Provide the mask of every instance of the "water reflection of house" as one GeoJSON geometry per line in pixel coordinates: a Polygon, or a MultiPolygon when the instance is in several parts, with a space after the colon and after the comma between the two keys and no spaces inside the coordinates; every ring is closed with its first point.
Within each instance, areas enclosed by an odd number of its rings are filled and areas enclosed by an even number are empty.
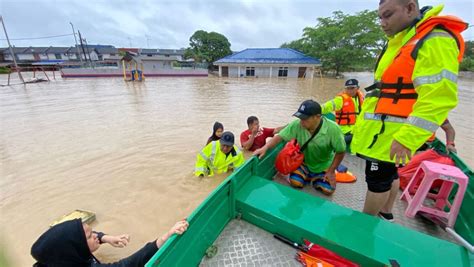
{"type": "Polygon", "coordinates": [[[225,57],[213,63],[219,67],[219,77],[285,77],[312,78],[315,72],[321,65],[320,61],[295,50],[287,48],[254,48],[247,49],[225,57]]]}

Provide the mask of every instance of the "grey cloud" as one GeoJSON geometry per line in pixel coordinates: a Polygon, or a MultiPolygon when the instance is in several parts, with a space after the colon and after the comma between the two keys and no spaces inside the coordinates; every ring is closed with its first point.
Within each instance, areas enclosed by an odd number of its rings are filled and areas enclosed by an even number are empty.
{"type": "MultiPolygon", "coordinates": [[[[198,0],[158,1],[145,0],[139,1],[81,1],[77,0],[47,1],[2,0],[0,4],[1,13],[4,17],[11,38],[46,36],[71,33],[70,20],[78,28],[90,44],[110,44],[120,47],[129,47],[129,37],[134,47],[147,47],[146,34],[150,39],[150,47],[165,48],[180,48],[189,46],[189,38],[196,30],[215,31],[225,35],[231,43],[233,50],[241,50],[248,47],[277,47],[284,42],[288,42],[301,37],[303,28],[316,25],[318,17],[330,17],[335,10],[341,10],[346,13],[355,13],[367,9],[372,10],[377,8],[377,3],[370,0],[308,1],[310,0],[240,1],[198,0]]],[[[472,0],[446,1],[445,13],[453,13],[472,23],[472,0]]],[[[74,45],[73,36],[25,41],[12,41],[17,46],[25,46],[74,45]]],[[[435,5],[442,2],[420,0],[420,5],[435,5]]],[[[463,35],[468,39],[474,39],[472,27],[463,35]]],[[[0,46],[6,46],[6,41],[1,41],[0,46]]]]}

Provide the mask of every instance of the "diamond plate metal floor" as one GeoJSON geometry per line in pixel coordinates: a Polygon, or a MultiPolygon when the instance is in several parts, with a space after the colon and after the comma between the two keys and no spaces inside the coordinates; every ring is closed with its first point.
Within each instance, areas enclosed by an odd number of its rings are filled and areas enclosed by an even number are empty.
{"type": "MultiPolygon", "coordinates": [[[[244,221],[238,220],[233,220],[226,227],[214,244],[218,247],[218,254],[212,258],[208,258],[204,257],[200,266],[301,266],[301,264],[294,258],[297,250],[277,240],[269,233],[259,228],[244,221]]],[[[365,165],[365,161],[353,155],[346,154],[343,163],[357,178],[357,182],[348,184],[338,183],[336,191],[332,196],[327,196],[314,189],[309,185],[302,189],[297,189],[309,194],[318,196],[334,202],[351,209],[361,211],[363,208],[366,191],[365,174],[364,176],[365,165]]],[[[408,218],[404,214],[407,205],[405,201],[400,201],[399,197],[401,193],[400,191],[393,209],[395,223],[411,228],[423,233],[430,235],[455,243],[457,243],[451,236],[438,226],[417,217],[413,219],[408,218]]],[[[275,176],[274,181],[289,186],[285,178],[275,176]]]]}
{"type": "Polygon", "coordinates": [[[218,249],[217,255],[212,258],[203,257],[200,266],[210,266],[214,267],[227,266],[302,266],[295,258],[297,250],[275,239],[273,235],[245,221],[236,219],[231,221],[223,231],[214,244],[218,249]]]}

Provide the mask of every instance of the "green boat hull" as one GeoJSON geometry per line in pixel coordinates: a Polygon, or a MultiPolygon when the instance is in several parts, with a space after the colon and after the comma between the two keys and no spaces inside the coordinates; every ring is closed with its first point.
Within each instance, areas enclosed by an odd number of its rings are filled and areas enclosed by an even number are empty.
{"type": "MultiPolygon", "coordinates": [[[[275,174],[274,160],[284,144],[280,144],[262,160],[252,157],[239,169],[223,181],[188,218],[190,225],[187,232],[181,236],[172,236],[145,266],[197,266],[209,248],[230,221],[236,218],[244,220],[273,234],[279,234],[299,243],[305,238],[323,246],[363,266],[390,266],[389,260],[395,260],[402,266],[472,266],[474,257],[464,248],[456,244],[424,234],[400,225],[387,222],[351,209],[346,208],[329,201],[272,181],[275,174]]],[[[472,211],[474,207],[473,193],[472,172],[460,159],[455,156],[453,158],[461,169],[469,175],[471,182],[454,229],[467,240],[472,242],[473,238],[472,234],[474,226],[472,211]]],[[[442,146],[436,142],[434,146],[442,146]]]]}

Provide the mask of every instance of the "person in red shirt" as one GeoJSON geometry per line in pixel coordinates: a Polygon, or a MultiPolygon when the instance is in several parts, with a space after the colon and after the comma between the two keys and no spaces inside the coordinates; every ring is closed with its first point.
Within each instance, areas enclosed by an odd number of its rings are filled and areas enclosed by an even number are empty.
{"type": "Polygon", "coordinates": [[[268,137],[272,137],[280,131],[284,127],[270,128],[261,128],[259,122],[258,118],[254,116],[249,116],[247,120],[248,129],[242,132],[240,136],[240,140],[241,142],[242,148],[246,150],[253,151],[264,146],[268,137]]]}

